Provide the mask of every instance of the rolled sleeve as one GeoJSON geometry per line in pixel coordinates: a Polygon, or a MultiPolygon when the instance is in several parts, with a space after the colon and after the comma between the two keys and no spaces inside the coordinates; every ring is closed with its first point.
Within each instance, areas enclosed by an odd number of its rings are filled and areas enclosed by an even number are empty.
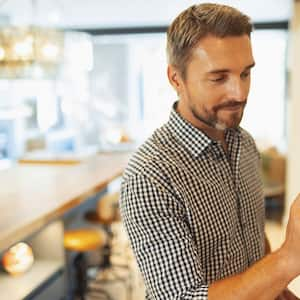
{"type": "Polygon", "coordinates": [[[192,235],[189,229],[184,206],[175,195],[172,195],[163,185],[152,179],[143,175],[136,175],[131,177],[122,183],[120,206],[122,219],[129,237],[139,268],[144,278],[145,283],[150,299],[193,299],[204,300],[208,299],[208,285],[204,283],[204,277],[200,261],[192,235]]]}

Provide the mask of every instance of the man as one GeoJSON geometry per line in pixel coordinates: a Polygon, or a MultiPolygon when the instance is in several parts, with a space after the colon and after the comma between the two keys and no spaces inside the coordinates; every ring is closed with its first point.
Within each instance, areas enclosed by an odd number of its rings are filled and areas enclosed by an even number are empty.
{"type": "Polygon", "coordinates": [[[280,249],[265,256],[264,207],[262,183],[259,174],[260,165],[258,152],[251,136],[239,126],[249,93],[251,68],[255,65],[250,38],[252,26],[248,17],[231,7],[213,4],[202,4],[190,7],[179,15],[170,26],[167,33],[168,79],[180,98],[173,106],[168,123],[157,130],[140,148],[132,158],[124,174],[120,204],[122,216],[141,272],[146,283],[146,299],[200,299],[219,300],[294,299],[299,299],[286,289],[289,282],[300,274],[300,195],[292,206],[285,242],[280,249]]]}

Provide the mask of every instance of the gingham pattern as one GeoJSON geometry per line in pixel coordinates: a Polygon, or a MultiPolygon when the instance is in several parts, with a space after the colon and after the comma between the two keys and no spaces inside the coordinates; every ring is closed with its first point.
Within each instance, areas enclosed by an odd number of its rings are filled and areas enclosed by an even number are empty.
{"type": "Polygon", "coordinates": [[[208,299],[208,285],[215,281],[243,271],[264,255],[264,208],[262,184],[259,173],[259,156],[254,141],[244,129],[228,130],[225,136],[228,146],[228,157],[225,153],[220,143],[212,140],[202,132],[180,117],[173,108],[169,121],[149,138],[132,157],[123,177],[120,202],[121,214],[133,248],[138,264],[146,285],[146,299],[208,299]]]}

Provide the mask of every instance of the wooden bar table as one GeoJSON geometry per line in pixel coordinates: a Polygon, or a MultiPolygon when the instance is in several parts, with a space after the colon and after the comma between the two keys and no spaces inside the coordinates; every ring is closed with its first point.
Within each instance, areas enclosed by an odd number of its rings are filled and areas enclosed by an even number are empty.
{"type": "MultiPolygon", "coordinates": [[[[0,254],[12,245],[29,237],[36,235],[32,240],[32,245],[38,244],[36,251],[38,257],[42,259],[40,264],[35,262],[36,267],[18,278],[11,278],[7,275],[0,274],[0,299],[26,299],[27,295],[48,276],[52,274],[57,262],[59,266],[64,263],[64,255],[62,247],[63,227],[61,220],[68,212],[83,205],[88,198],[105,189],[110,182],[121,175],[130,157],[130,153],[115,152],[93,155],[79,163],[63,164],[35,164],[28,161],[24,164],[19,164],[9,169],[0,171],[0,254]],[[45,273],[45,265],[49,264],[49,271],[45,273]],[[57,247],[62,250],[55,253],[57,247]],[[42,231],[42,234],[35,234],[42,231]]],[[[32,297],[27,299],[47,299],[47,294],[36,298],[32,297]]]]}

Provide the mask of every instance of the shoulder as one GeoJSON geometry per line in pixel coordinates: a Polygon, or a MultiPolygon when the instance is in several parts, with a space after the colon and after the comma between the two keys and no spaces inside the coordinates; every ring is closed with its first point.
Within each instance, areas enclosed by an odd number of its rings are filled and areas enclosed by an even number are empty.
{"type": "Polygon", "coordinates": [[[256,144],[255,140],[251,134],[246,130],[244,128],[240,128],[240,132],[241,134],[242,140],[244,147],[246,150],[248,154],[252,154],[259,159],[260,159],[260,154],[256,144]]]}
{"type": "Polygon", "coordinates": [[[156,130],[138,149],[132,156],[127,166],[123,175],[123,181],[131,180],[129,178],[140,176],[144,176],[153,180],[164,180],[166,175],[170,173],[169,170],[175,163],[179,145],[177,145],[175,140],[167,126],[163,126],[156,130]]]}
{"type": "Polygon", "coordinates": [[[255,145],[255,141],[252,135],[245,129],[241,127],[239,129],[243,140],[254,145],[255,145]]]}
{"type": "Polygon", "coordinates": [[[172,157],[176,151],[171,147],[175,148],[173,137],[166,127],[163,126],[154,132],[152,136],[145,141],[132,156],[123,174],[121,189],[121,195],[120,199],[121,207],[124,216],[135,218],[140,218],[141,215],[146,216],[151,211],[157,211],[159,216],[162,212],[167,213],[170,207],[176,208],[176,211],[182,213],[181,205],[173,185],[173,179],[176,175],[176,164],[172,157]]]}
{"type": "Polygon", "coordinates": [[[254,138],[253,137],[248,131],[243,128],[240,127],[240,132],[242,139],[243,142],[257,149],[256,143],[254,138]]]}

